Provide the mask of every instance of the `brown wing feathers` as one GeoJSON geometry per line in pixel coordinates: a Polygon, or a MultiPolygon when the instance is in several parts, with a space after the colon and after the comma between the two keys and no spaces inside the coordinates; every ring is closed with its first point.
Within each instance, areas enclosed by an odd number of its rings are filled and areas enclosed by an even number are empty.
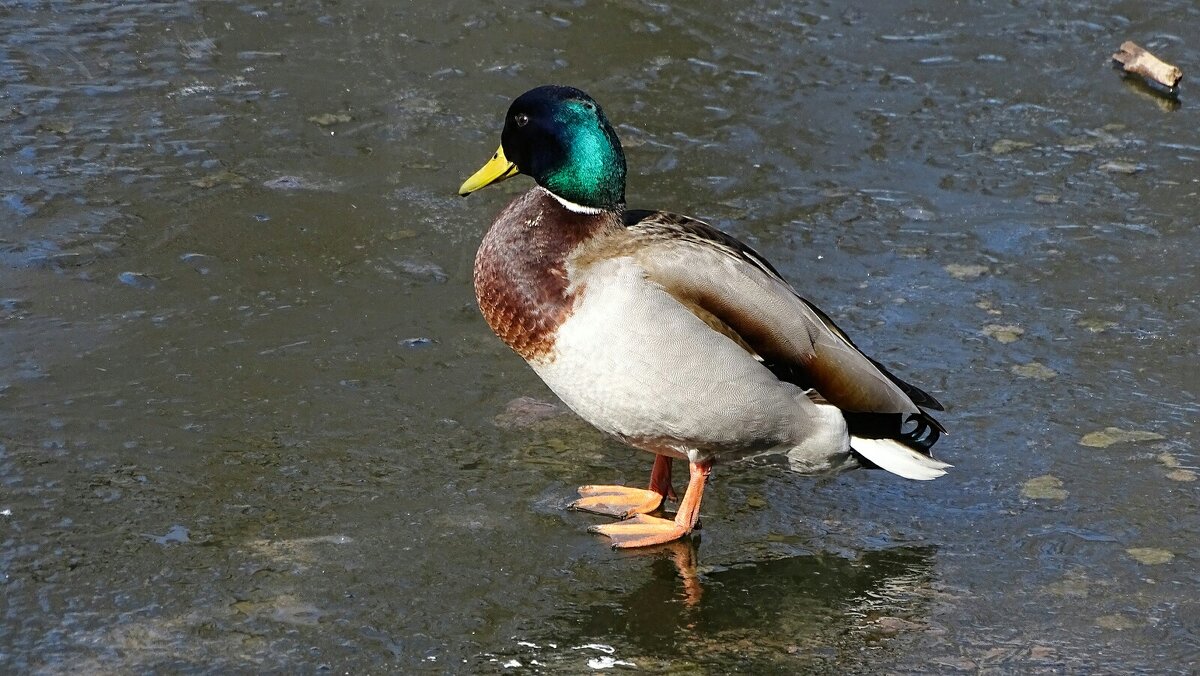
{"type": "Polygon", "coordinates": [[[629,233],[645,243],[670,242],[686,252],[675,254],[681,260],[673,260],[671,253],[651,253],[650,273],[699,317],[758,356],[779,379],[819,392],[819,396],[844,410],[853,435],[897,439],[925,453],[945,429],[921,408],[943,410],[941,405],[933,396],[895,376],[878,362],[864,355],[826,313],[797,295],[768,261],[742,242],[698,220],[665,212],[627,211],[624,221],[629,233]],[[691,247],[679,247],[680,243],[726,256],[725,261],[741,271],[731,279],[696,278],[695,267],[688,267],[688,256],[700,255],[691,247]]]}

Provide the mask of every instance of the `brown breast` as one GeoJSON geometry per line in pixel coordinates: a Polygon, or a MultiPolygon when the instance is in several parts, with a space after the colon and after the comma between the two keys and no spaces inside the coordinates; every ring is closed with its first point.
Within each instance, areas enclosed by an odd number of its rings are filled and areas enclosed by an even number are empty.
{"type": "Polygon", "coordinates": [[[548,358],[553,348],[556,330],[571,314],[579,289],[568,292],[567,259],[584,243],[607,229],[620,228],[618,215],[612,214],[581,214],[568,210],[541,188],[534,188],[509,204],[493,222],[477,253],[474,270],[474,284],[479,305],[483,316],[497,336],[528,361],[548,358]]]}

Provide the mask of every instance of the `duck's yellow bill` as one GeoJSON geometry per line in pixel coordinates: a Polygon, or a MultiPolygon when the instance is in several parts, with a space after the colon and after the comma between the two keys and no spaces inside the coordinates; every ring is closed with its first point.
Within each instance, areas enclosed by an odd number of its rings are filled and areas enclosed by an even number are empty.
{"type": "Polygon", "coordinates": [[[500,182],[519,173],[515,163],[510,162],[504,154],[502,145],[486,164],[465,181],[459,189],[459,196],[465,196],[491,184],[500,182]]]}

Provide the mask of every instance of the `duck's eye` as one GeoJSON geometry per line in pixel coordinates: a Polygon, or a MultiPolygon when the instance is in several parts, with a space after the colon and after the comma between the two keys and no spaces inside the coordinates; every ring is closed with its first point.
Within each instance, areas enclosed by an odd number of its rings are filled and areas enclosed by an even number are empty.
{"type": "Polygon", "coordinates": [[[515,123],[519,127],[524,127],[529,121],[529,116],[523,113],[518,113],[514,118],[515,123]]]}

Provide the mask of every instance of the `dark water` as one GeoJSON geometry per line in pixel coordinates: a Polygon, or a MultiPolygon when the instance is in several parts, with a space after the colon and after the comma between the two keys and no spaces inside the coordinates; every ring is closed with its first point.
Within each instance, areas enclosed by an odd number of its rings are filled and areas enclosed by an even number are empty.
{"type": "Polygon", "coordinates": [[[725,3],[373,3],[0,2],[0,588],[0,672],[584,672],[611,667],[655,672],[1192,671],[1200,657],[1200,509],[1194,429],[1198,414],[1200,107],[1187,78],[1178,104],[1163,101],[1110,70],[1109,54],[1132,38],[1194,75],[1200,71],[1200,12],[1192,2],[753,3],[734,10],[725,3]],[[941,455],[957,466],[949,477],[924,485],[864,471],[818,482],[757,465],[717,468],[698,544],[619,554],[584,530],[598,518],[562,510],[578,483],[646,481],[651,458],[606,440],[571,416],[515,400],[553,397],[478,317],[469,280],[474,250],[488,221],[523,179],[461,201],[454,190],[495,148],[501,114],[513,96],[545,81],[578,85],[602,101],[628,146],[631,206],[665,208],[706,218],[754,245],[873,354],[948,403],[941,455]]]}

